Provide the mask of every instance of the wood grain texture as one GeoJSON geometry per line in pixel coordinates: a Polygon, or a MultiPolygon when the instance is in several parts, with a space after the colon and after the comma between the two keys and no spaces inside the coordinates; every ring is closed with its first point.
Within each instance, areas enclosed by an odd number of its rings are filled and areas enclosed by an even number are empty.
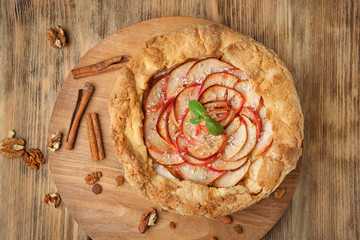
{"type": "MultiPolygon", "coordinates": [[[[71,116],[77,97],[78,89],[83,87],[85,82],[89,82],[96,87],[86,112],[98,112],[102,124],[104,144],[107,156],[103,161],[91,161],[88,139],[85,129],[84,119],[79,129],[74,149],[68,152],[63,148],[54,153],[50,153],[48,157],[55,183],[67,208],[82,229],[93,239],[178,239],[209,239],[214,235],[221,239],[258,239],[264,236],[273,226],[283,213],[291,200],[297,185],[300,169],[300,164],[296,170],[289,174],[280,186],[286,188],[286,196],[279,201],[272,196],[245,210],[233,214],[234,224],[241,224],[244,232],[240,235],[230,228],[234,225],[227,225],[216,220],[211,220],[201,217],[186,217],[171,213],[164,213],[159,211],[159,219],[155,227],[151,228],[146,234],[140,235],[137,229],[140,217],[149,207],[156,207],[160,210],[159,206],[137,195],[127,182],[120,188],[115,188],[115,176],[124,175],[122,165],[115,156],[108,130],[110,126],[110,117],[107,106],[107,102],[115,84],[119,71],[112,71],[75,80],[72,74],[68,75],[58,95],[53,111],[50,123],[50,133],[60,131],[65,133],[68,126],[68,121],[71,116]],[[104,187],[101,196],[95,196],[91,191],[91,187],[84,183],[84,175],[96,171],[101,171],[103,176],[99,182],[104,187]],[[176,221],[177,228],[172,232],[168,227],[169,221],[176,221]]],[[[215,23],[207,20],[185,17],[164,17],[137,23],[124,28],[106,38],[85,54],[75,66],[75,68],[89,65],[122,54],[133,56],[140,48],[144,47],[147,40],[159,35],[196,24],[215,23]]]]}
{"type": "MultiPolygon", "coordinates": [[[[100,1],[16,0],[12,1],[0,0],[0,118],[0,138],[4,137],[10,128],[15,129],[18,135],[26,139],[28,147],[36,147],[45,150],[51,113],[58,92],[71,68],[88,50],[105,37],[127,25],[156,17],[177,15],[204,18],[219,22],[251,36],[277,52],[293,74],[305,117],[305,133],[302,174],[292,203],[280,220],[263,239],[360,239],[359,177],[360,133],[359,81],[360,25],[359,14],[360,4],[357,0],[331,1],[288,1],[186,0],[120,1],[114,0],[100,1]],[[47,42],[45,32],[47,28],[58,24],[62,25],[69,37],[69,45],[60,50],[53,49],[47,42]]],[[[48,164],[41,166],[38,172],[31,171],[20,159],[8,159],[0,156],[0,239],[86,239],[86,235],[71,218],[66,208],[54,209],[41,203],[45,194],[56,190],[48,164]]]]}

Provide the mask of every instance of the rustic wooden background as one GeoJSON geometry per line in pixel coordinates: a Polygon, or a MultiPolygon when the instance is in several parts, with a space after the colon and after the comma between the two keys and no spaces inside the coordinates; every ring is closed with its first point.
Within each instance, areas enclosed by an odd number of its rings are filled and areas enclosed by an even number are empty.
{"type": "MultiPolygon", "coordinates": [[[[360,136],[359,109],[360,2],[352,0],[345,1],[265,1],[167,0],[137,1],[133,0],[83,1],[0,0],[0,138],[6,137],[8,129],[15,129],[18,136],[27,140],[27,146],[36,147],[45,152],[50,116],[58,92],[66,76],[77,61],[95,44],[117,30],[132,23],[163,16],[190,16],[214,20],[251,36],[268,47],[274,49],[284,61],[293,75],[302,105],[305,118],[305,133],[302,174],[293,201],[281,219],[263,239],[360,239],[360,176],[360,136]],[[47,27],[61,24],[69,37],[69,45],[60,50],[50,48],[45,35],[47,27]]],[[[87,239],[86,235],[73,220],[63,204],[58,210],[42,203],[44,194],[56,191],[48,164],[43,165],[37,172],[29,169],[21,159],[8,159],[0,156],[0,239],[87,239]]]]}

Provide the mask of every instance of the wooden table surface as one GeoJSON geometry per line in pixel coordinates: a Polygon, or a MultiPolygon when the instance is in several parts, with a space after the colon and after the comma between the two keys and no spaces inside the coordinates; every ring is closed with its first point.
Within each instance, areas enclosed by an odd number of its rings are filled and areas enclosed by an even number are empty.
{"type": "MultiPolygon", "coordinates": [[[[305,120],[305,133],[302,171],[297,189],[292,202],[280,220],[264,239],[360,239],[360,176],[360,135],[359,108],[360,1],[262,1],[178,0],[126,1],[110,0],[106,1],[18,0],[11,1],[0,0],[0,138],[5,138],[9,129],[14,129],[19,137],[26,139],[28,147],[38,148],[46,154],[49,122],[53,106],[60,88],[69,71],[82,56],[99,41],[119,29],[133,23],[162,16],[190,16],[208,19],[219,22],[248,35],[272,49],[282,58],[293,75],[302,106],[305,120]],[[64,27],[70,43],[61,50],[51,48],[45,35],[46,29],[58,24],[64,27]]],[[[86,239],[87,235],[78,226],[62,203],[60,208],[56,209],[43,203],[44,194],[56,191],[48,163],[43,166],[36,172],[27,167],[21,159],[10,159],[0,156],[0,239],[86,239]]]]}

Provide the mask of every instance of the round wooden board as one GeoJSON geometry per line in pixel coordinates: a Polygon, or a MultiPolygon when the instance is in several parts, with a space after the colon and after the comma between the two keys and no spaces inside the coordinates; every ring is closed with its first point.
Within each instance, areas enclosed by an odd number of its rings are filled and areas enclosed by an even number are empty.
{"type": "MultiPolygon", "coordinates": [[[[63,202],[80,227],[93,239],[209,239],[215,235],[219,240],[228,239],[258,239],[263,237],[274,225],[284,212],[291,200],[297,185],[301,164],[285,178],[281,186],[286,188],[286,193],[282,199],[275,199],[272,195],[247,209],[233,214],[233,224],[228,225],[216,220],[212,220],[202,217],[183,216],[167,212],[162,212],[159,206],[137,195],[126,181],[121,187],[116,188],[115,177],[123,174],[123,168],[116,157],[109,136],[110,117],[108,111],[108,98],[116,81],[118,71],[112,71],[76,80],[69,73],[58,95],[52,114],[49,130],[50,134],[60,131],[65,135],[67,131],[77,97],[78,89],[82,89],[86,81],[92,83],[96,89],[88,105],[85,113],[98,112],[105,148],[106,158],[100,161],[91,161],[85,123],[84,118],[81,122],[74,149],[70,151],[65,150],[65,146],[54,153],[49,153],[49,160],[53,177],[63,202]],[[154,206],[158,209],[159,217],[157,224],[149,229],[145,234],[138,234],[138,224],[141,216],[149,206],[154,206]],[[100,171],[104,174],[99,182],[103,188],[103,192],[98,195],[93,194],[90,185],[85,184],[84,177],[94,171],[100,171]],[[237,234],[232,228],[234,224],[240,224],[245,231],[241,234],[237,234]],[[168,226],[170,221],[176,222],[176,230],[171,230],[168,226]]],[[[166,17],[137,23],[124,28],[106,38],[86,53],[75,66],[75,68],[92,64],[105,59],[120,55],[133,55],[149,39],[154,36],[196,24],[215,23],[207,20],[185,17],[166,17]]]]}

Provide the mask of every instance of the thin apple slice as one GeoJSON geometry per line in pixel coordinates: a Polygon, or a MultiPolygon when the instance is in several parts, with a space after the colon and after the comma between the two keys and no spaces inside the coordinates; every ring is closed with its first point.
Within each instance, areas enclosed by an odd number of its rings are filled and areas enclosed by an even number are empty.
{"type": "Polygon", "coordinates": [[[188,180],[201,184],[208,185],[216,179],[218,178],[225,173],[225,171],[221,171],[221,172],[209,170],[209,169],[203,166],[194,166],[189,164],[185,164],[176,168],[176,169],[179,174],[184,180],[188,180]]]}
{"type": "Polygon", "coordinates": [[[260,136],[256,145],[251,154],[253,156],[259,156],[265,152],[271,145],[273,141],[273,135],[272,126],[271,122],[267,119],[266,118],[266,111],[265,107],[261,107],[259,113],[260,118],[261,120],[262,130],[260,134],[260,136]]]}
{"type": "Polygon", "coordinates": [[[224,114],[223,116],[218,119],[220,120],[218,120],[221,125],[225,128],[226,127],[232,122],[236,115],[235,111],[233,109],[229,109],[231,110],[227,112],[229,113],[224,114]]]}
{"type": "Polygon", "coordinates": [[[217,171],[226,170],[232,170],[237,169],[243,165],[247,160],[249,158],[245,157],[237,161],[233,162],[227,162],[220,159],[218,159],[210,164],[209,168],[217,171]]]}
{"type": "Polygon", "coordinates": [[[200,92],[201,93],[211,86],[218,85],[218,86],[222,86],[230,88],[233,88],[235,84],[239,81],[238,77],[228,73],[220,72],[222,73],[215,73],[208,75],[202,84],[200,92]]]}
{"type": "Polygon", "coordinates": [[[180,132],[179,128],[175,122],[173,115],[173,111],[171,111],[169,116],[168,119],[167,123],[166,128],[167,129],[169,138],[173,145],[174,144],[175,144],[176,139],[176,135],[180,132]]]}
{"type": "Polygon", "coordinates": [[[145,119],[144,126],[144,133],[146,145],[148,149],[149,153],[154,160],[164,165],[168,165],[179,164],[184,162],[181,157],[174,153],[172,149],[161,137],[158,133],[156,129],[156,124],[161,112],[161,108],[155,112],[151,112],[145,119]]]}
{"type": "Polygon", "coordinates": [[[215,58],[209,58],[198,62],[192,66],[188,72],[187,77],[187,81],[193,83],[202,83],[207,76],[212,73],[220,72],[233,68],[233,66],[227,63],[221,61],[215,58]]]}
{"type": "Polygon", "coordinates": [[[216,160],[217,156],[215,155],[212,156],[206,159],[199,160],[192,156],[191,156],[187,150],[187,147],[188,145],[184,138],[184,136],[177,136],[176,142],[176,146],[178,150],[184,161],[192,165],[198,165],[203,166],[207,165],[216,160]]]}
{"type": "Polygon", "coordinates": [[[222,159],[230,159],[242,149],[244,145],[247,140],[247,132],[246,125],[242,124],[240,118],[241,117],[236,117],[231,123],[225,130],[224,133],[230,134],[229,135],[227,142],[227,144],[221,156],[222,159]],[[234,127],[236,130],[233,132],[234,127]]]}
{"type": "Polygon", "coordinates": [[[245,116],[251,120],[252,122],[256,124],[257,132],[256,131],[256,136],[257,140],[258,140],[260,136],[260,132],[262,131],[262,126],[259,114],[254,110],[249,107],[244,107],[241,111],[241,113],[240,114],[245,116]]]}
{"type": "Polygon", "coordinates": [[[228,108],[228,109],[230,108],[227,103],[226,101],[213,101],[215,102],[210,102],[206,103],[203,105],[206,110],[209,111],[219,108],[228,108]]]}
{"type": "Polygon", "coordinates": [[[170,173],[170,172],[167,168],[162,165],[154,163],[153,168],[154,166],[154,171],[159,175],[166,178],[171,180],[176,178],[170,173]]]}
{"type": "Polygon", "coordinates": [[[169,147],[167,151],[168,152],[159,152],[159,150],[155,147],[151,145],[149,146],[148,147],[148,151],[151,156],[155,161],[156,162],[162,165],[166,165],[167,166],[180,164],[184,162],[184,161],[178,154],[174,153],[172,149],[169,147]]]}
{"type": "Polygon", "coordinates": [[[164,77],[154,84],[154,85],[149,91],[144,98],[143,104],[146,115],[147,115],[151,112],[155,111],[162,107],[165,103],[165,96],[163,91],[163,87],[166,80],[166,78],[164,77]]]}
{"type": "Polygon", "coordinates": [[[241,109],[244,103],[244,99],[240,93],[232,89],[227,87],[219,86],[215,85],[215,86],[208,87],[199,97],[199,101],[204,104],[204,103],[218,101],[226,101],[231,107],[235,112],[236,115],[241,109]]]}
{"type": "Polygon", "coordinates": [[[222,188],[235,186],[235,185],[245,177],[249,170],[250,164],[252,162],[248,161],[243,165],[243,166],[236,170],[229,172],[226,173],[214,181],[212,185],[214,187],[222,188]]]}
{"type": "Polygon", "coordinates": [[[168,102],[161,112],[158,120],[156,124],[156,127],[157,131],[164,141],[168,143],[170,139],[169,135],[168,134],[167,127],[166,127],[170,112],[171,112],[172,106],[171,102],[168,102]]]}
{"type": "Polygon", "coordinates": [[[189,139],[191,144],[187,148],[190,155],[198,159],[206,159],[212,156],[217,153],[225,147],[227,137],[224,133],[218,136],[215,136],[201,129],[198,133],[196,125],[190,123],[188,120],[194,116],[190,113],[192,112],[187,112],[182,121],[180,128],[180,130],[183,134],[183,135],[189,139]]]}
{"type": "MultiPolygon", "coordinates": [[[[204,107],[207,113],[213,117],[216,121],[220,122],[224,120],[229,116],[230,112],[230,106],[225,102],[227,101],[214,101],[216,102],[212,102],[206,103],[205,102],[204,107]]],[[[223,124],[222,126],[224,126],[223,124]]]]}
{"type": "Polygon", "coordinates": [[[252,123],[250,119],[249,120],[246,116],[242,116],[246,124],[247,134],[247,139],[244,145],[239,152],[229,159],[223,158],[223,156],[220,156],[221,159],[225,161],[233,162],[245,157],[246,156],[250,153],[255,146],[256,144],[256,128],[255,124],[252,123]]]}
{"type": "Polygon", "coordinates": [[[233,134],[237,131],[238,131],[241,126],[244,123],[242,122],[240,117],[236,117],[225,129],[224,132],[225,133],[229,136],[233,134]]]}
{"type": "Polygon", "coordinates": [[[187,86],[191,85],[193,83],[188,81],[186,77],[189,70],[197,61],[196,60],[192,60],[192,61],[187,62],[175,68],[170,72],[166,85],[166,99],[169,99],[174,98],[187,86]]]}
{"type": "Polygon", "coordinates": [[[178,124],[180,125],[179,121],[180,121],[188,108],[188,104],[190,100],[195,100],[197,97],[200,85],[194,85],[187,87],[180,92],[174,100],[173,107],[173,112],[174,112],[173,116],[178,124]]]}

